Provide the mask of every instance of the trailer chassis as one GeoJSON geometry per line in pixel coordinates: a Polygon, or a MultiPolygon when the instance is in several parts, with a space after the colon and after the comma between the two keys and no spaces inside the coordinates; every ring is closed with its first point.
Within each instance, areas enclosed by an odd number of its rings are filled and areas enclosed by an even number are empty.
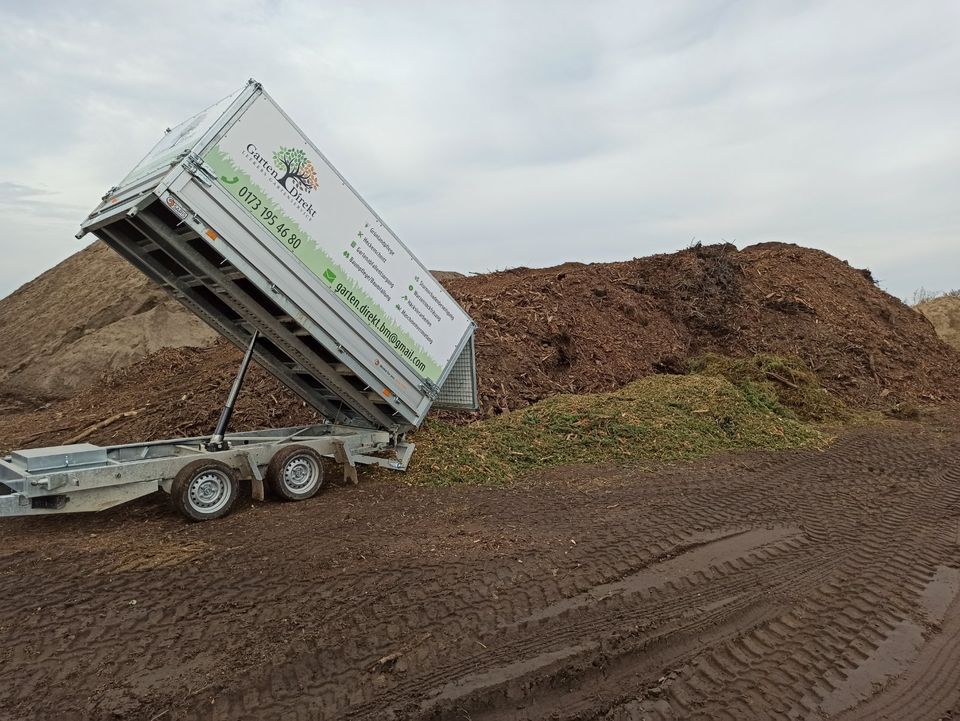
{"type": "Polygon", "coordinates": [[[221,444],[212,444],[207,436],[102,447],[85,443],[17,451],[0,460],[0,517],[35,515],[103,510],[161,490],[173,495],[175,507],[192,520],[205,520],[224,516],[235,498],[239,482],[250,481],[252,497],[263,501],[267,485],[287,500],[302,500],[318,491],[323,482],[322,457],[342,463],[345,480],[357,483],[357,464],[374,465],[404,471],[415,447],[387,431],[325,423],[311,426],[226,434],[221,444]],[[193,478],[190,472],[199,468],[204,472],[193,478]]]}
{"type": "Polygon", "coordinates": [[[227,434],[237,399],[261,335],[254,330],[212,436],[187,438],[103,447],[85,443],[16,451],[0,460],[0,517],[93,511],[100,511],[163,489],[172,497],[174,507],[190,521],[218,519],[231,511],[242,481],[250,481],[252,498],[264,501],[267,485],[281,499],[291,501],[307,500],[318,492],[324,483],[324,456],[342,464],[345,481],[358,483],[356,464],[377,465],[396,470],[406,470],[415,444],[403,442],[403,436],[393,431],[325,422],[318,425],[227,434]]]}

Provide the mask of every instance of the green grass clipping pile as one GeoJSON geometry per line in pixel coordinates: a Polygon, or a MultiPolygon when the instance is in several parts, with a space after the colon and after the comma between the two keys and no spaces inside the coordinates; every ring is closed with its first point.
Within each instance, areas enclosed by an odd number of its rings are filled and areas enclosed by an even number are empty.
{"type": "Polygon", "coordinates": [[[507,483],[537,469],[574,464],[625,463],[641,465],[645,462],[694,459],[719,452],[752,449],[792,449],[824,446],[830,439],[809,420],[822,420],[842,413],[842,405],[818,385],[815,377],[798,362],[766,356],[737,360],[712,355],[693,362],[689,375],[660,375],[643,378],[611,393],[554,396],[523,409],[462,426],[434,420],[411,437],[418,447],[405,478],[408,482],[444,485],[455,483],[507,483]]]}
{"type": "Polygon", "coordinates": [[[835,421],[847,419],[851,414],[841,401],[820,385],[819,378],[797,358],[787,358],[766,354],[761,354],[746,358],[733,358],[716,354],[706,354],[689,362],[690,372],[702,375],[722,376],[740,389],[754,405],[765,407],[779,415],[806,421],[835,421]]]}

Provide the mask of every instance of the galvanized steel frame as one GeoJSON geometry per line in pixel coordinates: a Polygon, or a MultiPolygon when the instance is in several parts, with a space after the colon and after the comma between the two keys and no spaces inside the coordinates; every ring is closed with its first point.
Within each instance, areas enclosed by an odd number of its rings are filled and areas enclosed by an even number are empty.
{"type": "Polygon", "coordinates": [[[234,468],[242,478],[262,484],[264,471],[273,455],[282,447],[293,443],[305,445],[343,463],[346,477],[355,480],[357,464],[377,465],[396,470],[405,469],[415,447],[409,443],[395,443],[392,435],[384,431],[325,424],[316,426],[227,434],[229,449],[213,452],[204,449],[205,437],[157,441],[100,448],[87,445],[40,449],[48,452],[51,466],[33,470],[15,453],[0,460],[0,517],[103,510],[160,490],[169,491],[172,480],[180,469],[200,457],[218,460],[234,468]],[[84,462],[82,451],[73,454],[77,462],[70,463],[71,451],[74,447],[90,454],[91,449],[104,452],[97,462],[84,462]],[[383,456],[383,451],[392,451],[393,458],[383,456]]]}

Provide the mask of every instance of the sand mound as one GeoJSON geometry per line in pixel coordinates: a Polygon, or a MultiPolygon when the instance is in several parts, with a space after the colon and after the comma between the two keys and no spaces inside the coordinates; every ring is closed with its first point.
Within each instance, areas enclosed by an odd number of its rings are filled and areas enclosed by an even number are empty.
{"type": "Polygon", "coordinates": [[[932,323],[938,335],[955,348],[960,349],[960,295],[950,294],[922,302],[915,308],[921,313],[932,323]]]}
{"type": "MultiPolygon", "coordinates": [[[[215,342],[217,334],[99,240],[0,300],[0,412],[36,407],[50,400],[69,398],[94,383],[102,374],[121,369],[164,348],[203,347],[215,342]]],[[[443,281],[464,277],[459,272],[437,271],[436,276],[443,281]]]]}
{"type": "Polygon", "coordinates": [[[35,279],[0,301],[0,395],[9,399],[35,401],[69,397],[94,381],[104,372],[124,367],[165,347],[198,346],[209,344],[217,337],[215,333],[109,248],[98,241],[35,279]]]}
{"type": "MultiPolygon", "coordinates": [[[[610,392],[651,373],[685,373],[690,359],[708,352],[743,358],[765,353],[797,358],[835,395],[856,407],[883,407],[899,402],[936,402],[960,399],[960,354],[941,340],[924,317],[875,286],[867,274],[823,252],[782,244],[762,244],[739,251],[731,245],[708,246],[617,263],[564,265],[545,269],[520,268],[491,274],[447,279],[444,283],[478,322],[477,349],[483,415],[490,416],[556,395],[610,392]]],[[[138,411],[89,436],[91,442],[113,443],[210,432],[241,354],[222,341],[205,350],[166,348],[102,379],[70,400],[38,412],[9,414],[4,419],[0,447],[49,444],[73,439],[87,427],[122,412],[138,411]]],[[[253,369],[234,420],[236,429],[303,423],[317,418],[300,400],[259,369],[253,369]]]]}

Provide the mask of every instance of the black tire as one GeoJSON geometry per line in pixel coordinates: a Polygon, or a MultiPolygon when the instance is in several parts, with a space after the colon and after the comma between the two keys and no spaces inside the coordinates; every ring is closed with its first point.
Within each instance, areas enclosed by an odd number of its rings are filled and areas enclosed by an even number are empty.
{"type": "Polygon", "coordinates": [[[274,494],[285,501],[297,501],[309,499],[320,490],[324,482],[323,457],[313,448],[302,445],[291,445],[278,450],[271,459],[267,469],[266,478],[268,484],[274,494]]]}
{"type": "Polygon", "coordinates": [[[221,518],[229,513],[237,498],[239,484],[236,471],[223,462],[211,459],[199,459],[189,463],[178,472],[173,481],[171,491],[173,505],[184,517],[191,521],[203,521],[221,518]]]}

